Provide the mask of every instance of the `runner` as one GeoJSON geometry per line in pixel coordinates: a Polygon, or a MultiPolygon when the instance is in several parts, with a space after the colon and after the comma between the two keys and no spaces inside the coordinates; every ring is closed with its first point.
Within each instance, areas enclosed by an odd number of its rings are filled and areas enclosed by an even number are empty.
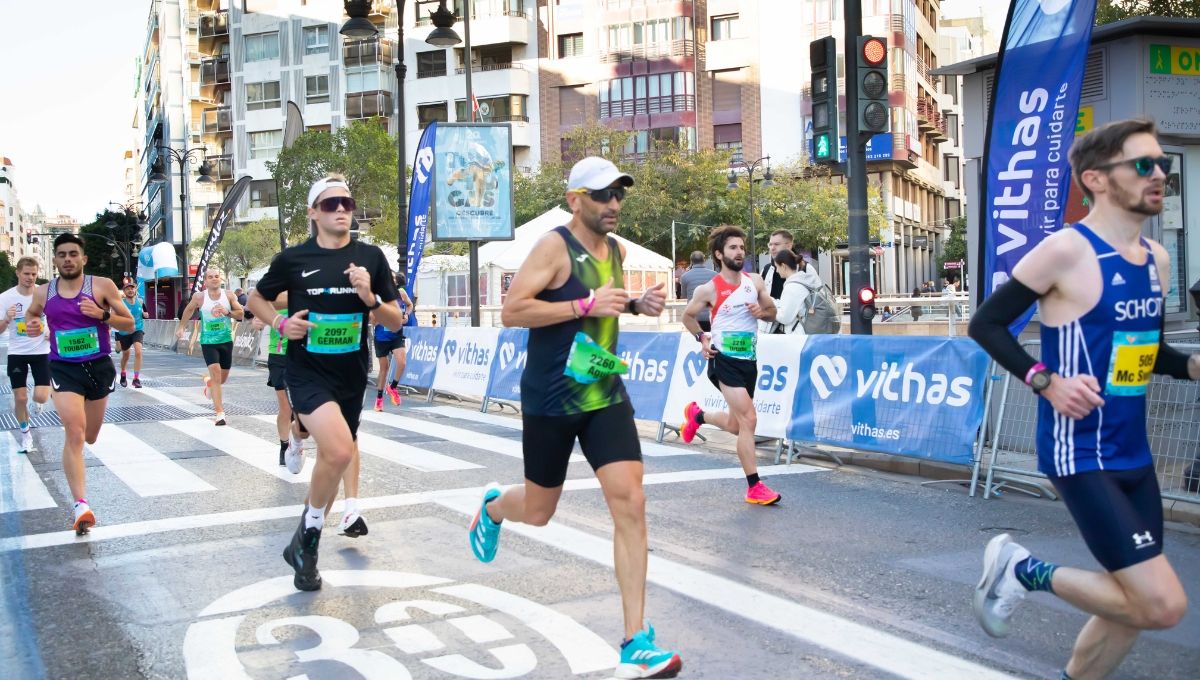
{"type": "Polygon", "coordinates": [[[998,637],[1008,634],[1012,612],[1028,591],[1049,591],[1092,616],[1078,636],[1062,678],[1102,678],[1115,670],[1143,630],[1173,628],[1185,614],[1187,596],[1163,551],[1163,518],[1161,498],[1147,436],[1145,395],[1152,371],[1182,379],[1200,379],[1200,355],[1187,356],[1166,345],[1162,333],[1165,282],[1172,281],[1167,253],[1161,245],[1141,236],[1145,220],[1162,212],[1164,183],[1173,161],[1157,144],[1155,124],[1148,120],[1123,120],[1098,128],[1075,140],[1069,155],[1074,179],[1092,207],[1084,221],[1047,236],[1014,267],[1011,278],[987,299],[970,323],[970,334],[998,363],[1023,380],[1039,395],[1036,445],[1039,467],[1058,491],[1103,573],[1063,567],[1038,559],[1003,533],[987,543],[983,572],[973,602],[977,618],[988,634],[998,637]],[[1042,355],[1040,362],[1026,354],[1007,328],[1036,302],[1039,308],[1042,355]]]}
{"type": "Polygon", "coordinates": [[[29,453],[33,446],[27,384],[28,375],[32,373],[35,387],[33,396],[35,413],[39,413],[50,396],[49,343],[45,333],[30,334],[27,327],[26,315],[32,303],[39,266],[36,258],[27,256],[19,259],[16,265],[17,285],[0,294],[0,308],[4,315],[0,322],[0,333],[7,331],[9,335],[9,347],[7,359],[7,370],[13,393],[14,411],[20,430],[20,452],[29,453]]]}
{"type": "MultiPolygon", "coordinates": [[[[267,385],[274,388],[277,400],[277,434],[280,442],[279,465],[286,466],[294,475],[302,472],[304,461],[301,441],[309,435],[294,425],[295,419],[287,396],[286,367],[287,338],[279,334],[277,328],[271,327],[269,332],[268,347],[268,376],[267,385]]],[[[272,304],[282,316],[287,316],[287,292],[280,294],[272,304]]],[[[254,330],[260,332],[267,327],[264,321],[259,317],[253,317],[252,322],[254,330]]]]}
{"type": "Polygon", "coordinates": [[[607,160],[591,156],[576,163],[570,172],[565,199],[574,217],[539,240],[513,280],[502,310],[503,325],[529,327],[528,362],[521,379],[525,482],[503,492],[494,484],[486,488],[479,511],[470,524],[469,537],[474,556],[485,563],[494,560],[503,520],[543,526],[552,518],[562,491],[573,446],[577,439],[599,481],[614,520],[615,570],[623,604],[624,632],[617,678],[675,677],[683,665],[678,653],[656,647],[654,628],[644,621],[647,545],[640,445],[629,398],[615,370],[597,373],[573,370],[591,358],[616,369],[618,318],[623,311],[658,316],[664,307],[663,283],[652,287],[639,300],[630,300],[623,288],[623,248],[609,234],[616,229],[622,201],[633,179],[607,160]]]}
{"type": "MultiPolygon", "coordinates": [[[[383,396],[385,388],[393,406],[399,406],[401,399],[398,389],[398,377],[391,376],[389,356],[395,356],[396,376],[402,375],[406,361],[405,339],[402,328],[394,333],[381,324],[374,322],[374,313],[371,320],[374,325],[374,352],[378,360],[377,391],[374,407],[375,411],[383,411],[383,396]]],[[[400,308],[403,320],[407,322],[411,303],[404,288],[405,275],[400,273],[394,275],[398,296],[396,303],[400,308]]]]}
{"type": "Polygon", "coordinates": [[[244,317],[244,309],[233,294],[222,287],[222,276],[219,270],[210,267],[205,273],[205,290],[194,293],[181,315],[176,332],[176,338],[181,339],[186,326],[196,311],[200,312],[200,340],[203,356],[208,372],[203,378],[205,398],[211,398],[215,410],[214,425],[226,426],[222,397],[223,385],[227,381],[232,363],[233,351],[233,319],[241,321],[244,317]]]}
{"type": "Polygon", "coordinates": [[[318,548],[327,505],[336,497],[339,480],[350,467],[355,478],[358,459],[355,441],[369,369],[369,350],[364,332],[368,313],[373,310],[381,323],[396,330],[401,324],[400,308],[389,303],[397,298],[387,263],[379,248],[350,238],[350,223],[356,205],[342,176],[333,175],[314,183],[308,195],[308,216],[315,225],[316,235],[299,245],[285,249],[275,258],[249,299],[249,309],[288,338],[286,378],[291,407],[318,444],[318,453],[304,512],[290,544],[284,549],[284,558],[295,571],[293,583],[298,590],[318,590],[322,581],[317,568],[318,548]],[[290,316],[277,314],[270,303],[286,291],[290,316]]]}
{"type": "Polygon", "coordinates": [[[148,316],[144,308],[144,301],[137,294],[136,284],[132,280],[126,279],[123,285],[123,295],[122,300],[135,322],[135,328],[132,333],[126,334],[119,331],[115,331],[116,338],[121,348],[120,376],[119,383],[123,388],[127,385],[126,370],[131,348],[134,355],[134,375],[132,383],[134,388],[141,388],[140,373],[143,357],[144,319],[148,316]]]}
{"type": "Polygon", "coordinates": [[[730,412],[702,411],[695,401],[685,407],[685,419],[679,430],[684,443],[691,443],[699,427],[706,422],[737,436],[736,451],[749,485],[744,501],[759,505],[772,505],[781,501],[781,495],[769,488],[758,476],[755,446],[756,410],[752,398],[758,377],[756,347],[759,321],[775,321],[776,305],[759,274],[741,272],[745,256],[745,233],[738,226],[726,225],[713,229],[709,236],[709,250],[720,269],[710,282],[697,288],[683,315],[683,325],[700,342],[703,355],[708,361],[708,377],[721,393],[729,407],[730,412]],[[702,331],[697,317],[710,310],[712,333],[702,331]]]}
{"type": "Polygon", "coordinates": [[[51,382],[55,395],[55,406],[64,428],[63,467],[74,502],[73,529],[80,535],[86,534],[97,521],[86,499],[86,469],[84,461],[84,442],[95,443],[102,425],[108,396],[116,388],[116,372],[110,356],[110,326],[128,333],[134,329],[134,321],[121,299],[121,295],[112,281],[82,274],[87,261],[81,237],[70,233],[58,235],[54,242],[54,260],[60,276],[37,288],[25,316],[27,336],[37,337],[43,335],[43,313],[51,330],[49,358],[51,382]]]}

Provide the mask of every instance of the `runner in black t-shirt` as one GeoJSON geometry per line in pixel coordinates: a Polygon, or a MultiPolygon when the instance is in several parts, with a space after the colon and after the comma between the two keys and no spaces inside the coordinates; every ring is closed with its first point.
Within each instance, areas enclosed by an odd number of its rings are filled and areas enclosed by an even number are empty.
{"type": "Polygon", "coordinates": [[[326,506],[335,498],[340,479],[357,456],[356,435],[369,368],[369,350],[365,334],[368,312],[375,311],[376,320],[394,331],[402,325],[399,307],[390,303],[398,297],[384,256],[378,247],[350,239],[349,229],[355,205],[344,179],[337,175],[315,182],[308,195],[308,217],[316,225],[316,235],[298,246],[287,248],[278,255],[248,300],[251,311],[287,336],[287,386],[293,410],[319,447],[304,514],[283,558],[295,569],[294,585],[301,590],[318,590],[322,582],[317,569],[317,552],[326,506]],[[276,313],[271,303],[281,293],[288,292],[289,318],[276,313]]]}

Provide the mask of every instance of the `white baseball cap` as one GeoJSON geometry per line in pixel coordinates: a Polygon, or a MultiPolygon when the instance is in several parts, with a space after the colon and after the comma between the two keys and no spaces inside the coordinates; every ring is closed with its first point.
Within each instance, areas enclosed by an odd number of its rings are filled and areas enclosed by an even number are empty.
{"type": "Polygon", "coordinates": [[[607,188],[618,180],[625,187],[633,187],[634,181],[630,175],[621,172],[612,162],[600,157],[591,156],[578,161],[572,168],[569,176],[567,190],[579,189],[598,190],[607,188]]]}

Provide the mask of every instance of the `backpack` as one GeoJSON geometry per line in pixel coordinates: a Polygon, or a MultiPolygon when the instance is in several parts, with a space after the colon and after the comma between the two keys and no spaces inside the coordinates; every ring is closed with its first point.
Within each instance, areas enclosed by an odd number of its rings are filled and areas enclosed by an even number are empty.
{"type": "Polygon", "coordinates": [[[842,308],[836,301],[831,291],[827,285],[822,284],[820,288],[810,291],[804,302],[807,313],[803,320],[803,327],[806,334],[835,334],[840,333],[842,318],[842,308]]]}

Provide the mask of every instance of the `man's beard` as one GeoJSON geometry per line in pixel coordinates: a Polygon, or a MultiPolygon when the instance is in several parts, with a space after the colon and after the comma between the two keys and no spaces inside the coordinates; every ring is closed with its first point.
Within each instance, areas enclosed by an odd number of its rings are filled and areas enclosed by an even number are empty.
{"type": "Polygon", "coordinates": [[[744,260],[744,258],[740,261],[722,256],[721,261],[724,267],[730,270],[737,271],[741,270],[744,260]]]}
{"type": "Polygon", "coordinates": [[[1139,214],[1147,216],[1155,216],[1160,214],[1162,210],[1162,206],[1161,201],[1158,208],[1151,207],[1147,202],[1144,197],[1137,196],[1132,192],[1126,190],[1118,185],[1114,187],[1114,193],[1119,205],[1126,210],[1139,214]]]}
{"type": "Polygon", "coordinates": [[[77,270],[72,273],[69,273],[60,269],[59,272],[59,278],[67,280],[74,280],[79,278],[82,274],[82,268],[77,270]]]}

